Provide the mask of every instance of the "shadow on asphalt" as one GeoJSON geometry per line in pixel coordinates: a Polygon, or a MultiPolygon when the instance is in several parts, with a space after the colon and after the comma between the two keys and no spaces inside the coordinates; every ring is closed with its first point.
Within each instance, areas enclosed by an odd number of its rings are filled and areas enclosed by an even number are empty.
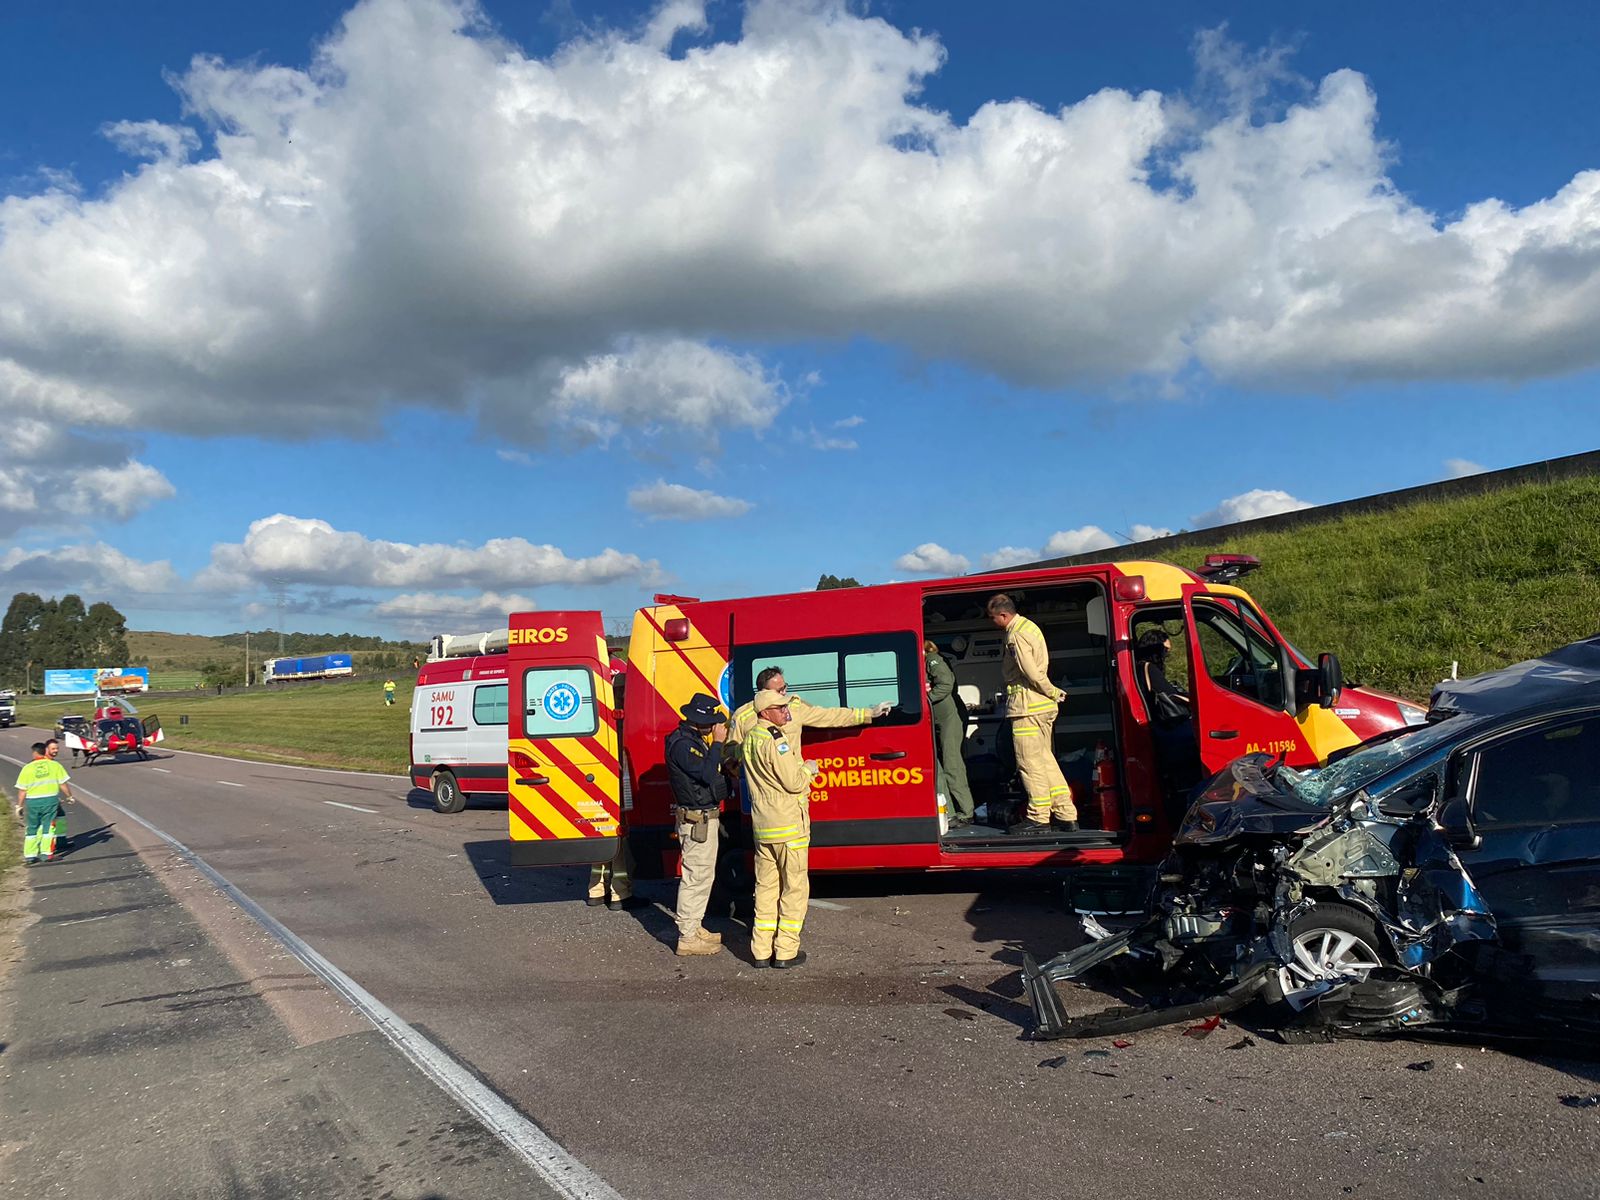
{"type": "MultiPolygon", "coordinates": [[[[434,811],[433,794],[430,790],[412,787],[407,794],[406,801],[409,808],[434,811]]],[[[464,810],[481,809],[496,809],[505,810],[506,805],[502,797],[486,796],[481,797],[468,793],[464,810]]],[[[442,820],[445,815],[441,814],[442,820]]]]}

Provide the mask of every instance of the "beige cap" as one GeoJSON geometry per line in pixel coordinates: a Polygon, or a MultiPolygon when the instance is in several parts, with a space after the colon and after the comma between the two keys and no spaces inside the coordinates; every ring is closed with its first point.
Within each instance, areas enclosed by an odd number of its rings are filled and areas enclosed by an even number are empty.
{"type": "Polygon", "coordinates": [[[757,714],[770,707],[779,706],[787,707],[790,702],[790,697],[783,693],[770,689],[763,689],[756,694],[753,703],[753,709],[757,714]]]}

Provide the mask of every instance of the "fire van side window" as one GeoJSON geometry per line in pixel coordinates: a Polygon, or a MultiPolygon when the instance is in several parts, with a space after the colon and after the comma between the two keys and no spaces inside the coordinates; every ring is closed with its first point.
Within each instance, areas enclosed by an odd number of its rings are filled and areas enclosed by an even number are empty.
{"type": "Polygon", "coordinates": [[[506,725],[508,720],[508,685],[502,684],[494,686],[479,686],[474,693],[473,702],[473,720],[476,725],[506,725]]]}
{"type": "Polygon", "coordinates": [[[1214,683],[1272,708],[1281,709],[1285,700],[1281,665],[1277,646],[1251,625],[1242,621],[1238,615],[1219,606],[1197,602],[1192,609],[1205,671],[1214,683]]]}
{"type": "Polygon", "coordinates": [[[536,738],[589,736],[598,729],[592,673],[585,667],[545,667],[526,670],[524,678],[524,736],[536,738]]]}
{"type": "Polygon", "coordinates": [[[869,707],[887,701],[896,711],[879,723],[914,723],[920,716],[925,690],[919,640],[908,634],[876,634],[735,647],[733,664],[734,706],[753,697],[757,673],[772,665],[782,669],[789,695],[821,707],[869,707]]]}

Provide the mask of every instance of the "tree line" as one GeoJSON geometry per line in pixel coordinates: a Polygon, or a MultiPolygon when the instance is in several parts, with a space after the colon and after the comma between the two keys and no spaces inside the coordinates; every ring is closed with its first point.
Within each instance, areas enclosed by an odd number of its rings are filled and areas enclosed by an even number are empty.
{"type": "Polygon", "coordinates": [[[14,688],[30,687],[42,691],[44,670],[126,666],[128,657],[126,618],[114,606],[102,600],[86,607],[80,595],[70,593],[58,599],[45,599],[34,593],[15,593],[0,624],[0,684],[14,688]]]}

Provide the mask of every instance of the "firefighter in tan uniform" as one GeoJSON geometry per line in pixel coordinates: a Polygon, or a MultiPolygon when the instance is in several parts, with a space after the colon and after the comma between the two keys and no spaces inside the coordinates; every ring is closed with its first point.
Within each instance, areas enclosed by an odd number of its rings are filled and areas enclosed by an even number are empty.
{"type": "MultiPolygon", "coordinates": [[[[783,697],[789,708],[788,731],[792,748],[799,757],[803,728],[840,728],[864,725],[888,713],[894,707],[890,701],[867,707],[825,707],[814,705],[800,698],[788,696],[786,682],[780,668],[769,667],[762,670],[756,677],[757,692],[770,690],[783,697]]],[[[758,713],[753,700],[733,711],[727,737],[729,759],[737,761],[742,743],[748,734],[758,723],[758,713]]]]}
{"type": "Polygon", "coordinates": [[[1049,651],[1041,630],[1032,620],[1019,614],[1011,597],[1002,593],[989,599],[986,611],[995,625],[1005,631],[1001,663],[1006,687],[1006,715],[1011,724],[1016,762],[1028,797],[1026,818],[1009,827],[1012,834],[1034,834],[1078,830],[1077,813],[1071,792],[1053,752],[1053,724],[1065,693],[1048,678],[1049,651]]]}
{"type": "Polygon", "coordinates": [[[763,689],[752,702],[758,720],[746,733],[743,744],[743,767],[751,802],[751,824],[755,846],[755,906],[750,949],[756,967],[797,968],[807,960],[798,945],[808,905],[809,792],[819,765],[802,759],[798,746],[790,740],[790,698],[772,689],[763,689]]]}

